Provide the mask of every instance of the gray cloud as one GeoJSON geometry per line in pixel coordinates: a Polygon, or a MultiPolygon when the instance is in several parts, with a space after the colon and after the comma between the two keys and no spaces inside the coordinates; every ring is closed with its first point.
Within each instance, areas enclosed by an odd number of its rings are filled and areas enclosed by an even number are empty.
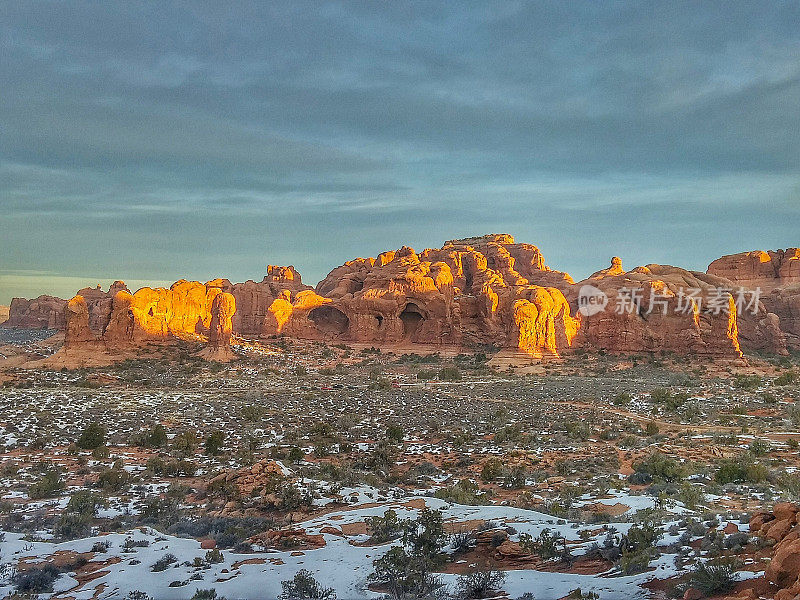
{"type": "MultiPolygon", "coordinates": [[[[116,277],[166,280],[185,277],[259,278],[265,263],[293,262],[312,282],[352,255],[373,254],[401,244],[436,245],[450,237],[505,230],[541,246],[551,265],[585,276],[617,253],[630,263],[669,262],[701,268],[720,253],[796,244],[800,189],[800,6],[795,3],[430,3],[298,2],[172,3],[12,2],[0,4],[0,230],[0,269],[32,270],[29,295],[41,291],[41,271],[99,280],[116,277]]],[[[0,284],[0,303],[12,294],[0,284]]],[[[15,294],[25,285],[15,278],[15,294]]]]}

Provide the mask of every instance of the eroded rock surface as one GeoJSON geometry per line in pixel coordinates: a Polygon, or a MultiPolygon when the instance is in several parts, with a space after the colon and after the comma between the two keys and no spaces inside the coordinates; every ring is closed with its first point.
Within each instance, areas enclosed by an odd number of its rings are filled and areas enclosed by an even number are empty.
{"type": "Polygon", "coordinates": [[[205,284],[180,280],[167,289],[144,287],[132,295],[122,283],[112,286],[113,297],[96,299],[91,308],[82,295],[77,295],[67,303],[65,311],[65,352],[92,345],[100,347],[109,352],[130,349],[147,342],[165,342],[171,339],[207,335],[209,339],[208,358],[222,360],[231,358],[230,344],[232,329],[232,318],[235,312],[235,298],[212,282],[205,284]]]}
{"type": "Polygon", "coordinates": [[[505,348],[537,357],[559,356],[579,348],[617,352],[670,352],[726,358],[741,357],[741,349],[785,353],[789,347],[800,347],[800,251],[796,248],[771,252],[750,252],[724,257],[710,264],[707,274],[655,263],[626,271],[619,257],[612,258],[610,266],[577,283],[567,274],[548,267],[540,250],[535,245],[518,243],[508,233],[449,240],[442,247],[416,251],[408,246],[383,253],[374,258],[356,258],[334,269],[314,288],[304,284],[294,267],[268,266],[266,276],[259,282],[232,283],[222,278],[203,283],[181,280],[167,288],[143,288],[132,295],[122,282],[115,282],[107,292],[95,287],[79,290],[88,314],[88,324],[63,300],[47,296],[30,301],[14,299],[8,326],[76,328],[68,337],[76,344],[101,340],[108,350],[185,336],[208,336],[214,349],[225,346],[231,335],[258,337],[278,335],[338,342],[355,342],[409,347],[414,345],[505,348]],[[583,311],[584,289],[593,290],[606,300],[601,311],[583,311]],[[741,304],[739,293],[752,287],[762,290],[750,303],[741,304]],[[211,324],[217,295],[227,294],[218,304],[225,322],[211,324]]]}
{"type": "Polygon", "coordinates": [[[2,325],[6,327],[54,329],[64,329],[65,325],[64,316],[64,310],[68,301],[63,299],[47,295],[42,295],[34,299],[13,298],[9,308],[9,317],[2,325]]]}
{"type": "MultiPolygon", "coordinates": [[[[725,278],[735,285],[758,291],[765,315],[760,318],[765,328],[770,328],[772,339],[778,335],[782,336],[784,347],[800,349],[800,248],[789,248],[784,250],[768,251],[755,251],[725,256],[712,262],[708,268],[708,273],[725,278]]],[[[749,345],[754,349],[776,350],[777,344],[772,340],[764,338],[755,332],[753,343],[749,345]]]]}

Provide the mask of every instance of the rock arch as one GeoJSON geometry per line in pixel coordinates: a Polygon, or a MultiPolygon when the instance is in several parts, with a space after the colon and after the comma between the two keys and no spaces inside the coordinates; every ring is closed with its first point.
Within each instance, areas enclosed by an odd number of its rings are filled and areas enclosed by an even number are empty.
{"type": "Polygon", "coordinates": [[[346,334],[349,328],[350,321],[346,314],[340,310],[330,305],[324,305],[313,309],[308,314],[309,320],[313,322],[317,329],[326,335],[334,335],[336,336],[346,334]]]}
{"type": "Polygon", "coordinates": [[[415,335],[421,326],[425,319],[425,315],[423,310],[418,305],[413,302],[408,302],[399,316],[403,326],[403,338],[409,340],[413,339],[415,335]]]}

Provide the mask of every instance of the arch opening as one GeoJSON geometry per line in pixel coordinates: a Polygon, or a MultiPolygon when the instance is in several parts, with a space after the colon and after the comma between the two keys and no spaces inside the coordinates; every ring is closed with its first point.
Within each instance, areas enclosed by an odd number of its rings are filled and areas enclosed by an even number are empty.
{"type": "Polygon", "coordinates": [[[411,339],[418,331],[425,318],[421,309],[415,303],[408,303],[400,314],[400,319],[403,325],[403,335],[404,339],[411,339]]]}
{"type": "Polygon", "coordinates": [[[331,306],[325,305],[313,309],[309,312],[308,317],[320,331],[328,335],[340,335],[346,333],[349,327],[349,318],[340,310],[331,306]]]}

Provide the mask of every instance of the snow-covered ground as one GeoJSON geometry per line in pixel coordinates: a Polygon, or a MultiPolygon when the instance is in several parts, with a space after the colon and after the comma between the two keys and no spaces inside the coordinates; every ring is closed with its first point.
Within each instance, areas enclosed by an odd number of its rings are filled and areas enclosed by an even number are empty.
{"type": "MultiPolygon", "coordinates": [[[[97,541],[109,543],[108,552],[95,554],[94,561],[109,561],[102,567],[100,576],[81,585],[69,574],[62,575],[56,583],[56,597],[68,596],[81,600],[96,598],[125,598],[131,590],[141,590],[154,598],[175,599],[190,598],[197,589],[215,588],[219,594],[228,598],[274,599],[281,591],[281,581],[290,579],[301,569],[308,569],[323,585],[335,588],[341,600],[377,598],[381,595],[367,589],[367,577],[372,571],[372,562],[390,548],[391,544],[379,546],[356,545],[367,540],[365,534],[345,536],[329,532],[344,525],[363,522],[366,517],[381,515],[391,507],[402,518],[416,517],[420,498],[410,498],[384,503],[379,506],[355,507],[326,514],[300,524],[308,534],[322,534],[327,542],[323,548],[312,550],[240,554],[222,550],[223,562],[209,565],[203,562],[206,552],[197,540],[167,536],[148,528],[55,544],[42,541],[25,541],[20,534],[6,533],[2,548],[2,562],[15,564],[24,558],[28,563],[43,559],[58,551],[89,552],[97,541]],[[174,554],[179,560],[162,572],[152,572],[151,565],[169,553],[174,554]],[[126,551],[122,548],[127,538],[149,541],[148,546],[126,551]],[[240,564],[250,558],[252,564],[240,564]]],[[[665,578],[676,573],[672,555],[665,554],[650,565],[656,570],[633,576],[584,575],[528,570],[509,570],[503,588],[512,599],[531,591],[538,600],[559,599],[576,588],[597,591],[603,600],[642,598],[647,596],[639,585],[654,577],[665,578]]],[[[545,528],[557,531],[576,544],[572,549],[573,555],[581,555],[593,541],[602,541],[603,533],[580,542],[578,526],[543,513],[504,506],[458,506],[435,498],[425,498],[427,507],[443,510],[445,522],[459,522],[479,519],[513,527],[518,532],[510,537],[516,541],[521,532],[536,536],[545,528]]],[[[10,580],[0,581],[0,594],[4,595],[12,591],[10,580]]],[[[625,532],[631,523],[614,523],[618,531],[625,532]]],[[[456,575],[444,575],[443,580],[450,585],[456,581],[456,575]]],[[[634,504],[631,497],[620,497],[614,500],[634,504]]]]}

